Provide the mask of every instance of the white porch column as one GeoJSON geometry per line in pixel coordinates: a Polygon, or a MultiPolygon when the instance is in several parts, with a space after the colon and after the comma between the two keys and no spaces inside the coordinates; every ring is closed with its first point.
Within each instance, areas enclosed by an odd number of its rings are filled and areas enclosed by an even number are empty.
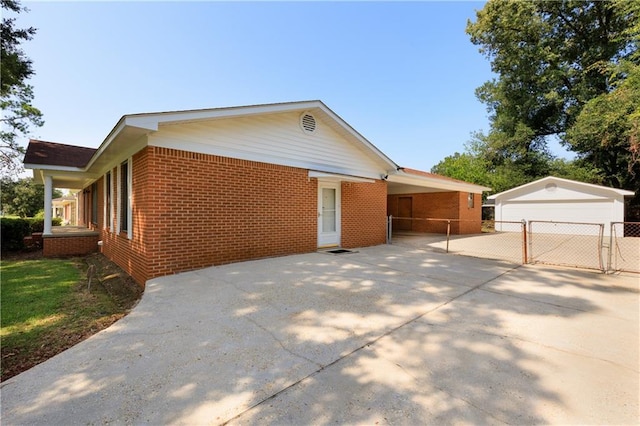
{"type": "Polygon", "coordinates": [[[51,176],[45,176],[44,179],[44,230],[43,235],[52,235],[52,199],[53,185],[51,176]]]}

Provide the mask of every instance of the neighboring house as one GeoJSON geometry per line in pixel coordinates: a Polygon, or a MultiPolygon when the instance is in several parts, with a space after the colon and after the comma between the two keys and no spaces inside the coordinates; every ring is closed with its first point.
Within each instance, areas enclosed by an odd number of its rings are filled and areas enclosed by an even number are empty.
{"type": "Polygon", "coordinates": [[[486,188],[429,174],[407,173],[319,100],[240,107],[129,115],[123,116],[98,148],[92,149],[35,140],[30,141],[24,161],[26,168],[33,169],[35,180],[45,184],[45,212],[50,212],[52,188],[79,189],[78,223],[89,228],[80,235],[56,235],[49,226],[44,229],[44,255],[49,256],[72,254],[97,248],[99,239],[102,252],[142,284],[150,278],[208,266],[256,258],[311,252],[323,247],[351,248],[382,244],[386,239],[387,194],[449,193],[451,198],[465,199],[472,192],[475,201],[486,188]]]}
{"type": "Polygon", "coordinates": [[[75,195],[69,195],[54,199],[52,201],[54,212],[53,216],[61,218],[63,225],[76,225],[78,221],[77,220],[77,194],[75,195]]]}
{"type": "MultiPolygon", "coordinates": [[[[604,224],[604,234],[609,235],[611,222],[623,222],[625,217],[625,197],[632,197],[634,193],[629,191],[579,182],[550,176],[488,197],[495,202],[495,218],[496,222],[505,221],[545,221],[583,223],[604,224]]],[[[566,234],[593,233],[593,228],[571,225],[559,225],[554,228],[554,232],[566,234]]],[[[496,223],[496,230],[509,230],[509,225],[496,223]]]]}

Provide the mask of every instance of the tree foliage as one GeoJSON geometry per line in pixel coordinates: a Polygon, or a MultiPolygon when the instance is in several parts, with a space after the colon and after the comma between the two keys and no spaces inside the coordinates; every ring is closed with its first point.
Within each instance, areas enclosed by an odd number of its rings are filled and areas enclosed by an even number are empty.
{"type": "MultiPolygon", "coordinates": [[[[5,177],[0,180],[0,197],[2,214],[15,215],[22,217],[35,217],[39,211],[43,210],[44,202],[44,185],[36,184],[32,178],[26,178],[15,180],[5,177]]],[[[61,197],[62,193],[58,190],[53,190],[53,198],[61,197]]]]}
{"type": "Polygon", "coordinates": [[[0,0],[4,16],[0,25],[1,45],[0,61],[1,65],[0,102],[2,113],[0,133],[0,153],[1,175],[6,176],[15,176],[23,170],[21,162],[24,149],[21,145],[19,139],[27,136],[31,126],[43,126],[42,113],[31,104],[34,98],[33,87],[26,82],[34,73],[32,62],[20,48],[21,43],[31,40],[36,31],[33,27],[20,29],[15,27],[15,18],[6,18],[7,12],[17,14],[25,10],[17,0],[0,0]]]}
{"type": "Polygon", "coordinates": [[[561,177],[635,190],[640,188],[639,150],[640,60],[640,2],[614,0],[605,2],[577,0],[551,1],[517,1],[489,0],[477,14],[476,21],[467,23],[467,32],[471,40],[490,61],[492,70],[497,77],[476,89],[477,98],[487,106],[491,127],[487,135],[477,134],[465,153],[448,157],[434,167],[433,171],[491,186],[497,192],[552,174],[561,177]],[[573,162],[554,158],[548,147],[549,138],[555,138],[578,156],[573,162]],[[472,167],[474,177],[460,172],[463,167],[472,167]],[[484,174],[476,168],[479,163],[484,169],[484,174]]]}
{"type": "Polygon", "coordinates": [[[624,67],[625,78],[615,81],[611,92],[600,95],[590,100],[582,110],[575,123],[567,132],[565,140],[572,150],[580,154],[583,159],[589,162],[600,166],[604,182],[610,186],[640,189],[640,66],[628,63],[624,67]]]}

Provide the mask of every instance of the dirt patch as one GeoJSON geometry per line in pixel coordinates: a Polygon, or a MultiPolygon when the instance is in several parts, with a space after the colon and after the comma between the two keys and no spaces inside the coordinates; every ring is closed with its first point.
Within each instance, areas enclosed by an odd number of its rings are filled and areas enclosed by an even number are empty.
{"type": "Polygon", "coordinates": [[[125,272],[118,266],[103,255],[99,253],[95,253],[84,257],[86,268],[83,275],[87,276],[88,269],[93,265],[95,268],[95,275],[92,281],[92,286],[97,284],[102,286],[105,290],[120,307],[128,312],[131,309],[136,305],[143,293],[143,288],[134,281],[132,277],[125,272]]]}

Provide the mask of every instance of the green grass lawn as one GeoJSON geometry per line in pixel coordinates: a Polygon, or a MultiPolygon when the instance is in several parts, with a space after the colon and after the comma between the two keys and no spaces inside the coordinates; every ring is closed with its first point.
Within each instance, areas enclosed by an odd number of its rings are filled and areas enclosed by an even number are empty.
{"type": "Polygon", "coordinates": [[[3,345],[22,345],[26,344],[46,331],[48,327],[56,326],[65,317],[61,310],[71,296],[74,287],[80,280],[80,271],[70,260],[24,260],[3,262],[0,267],[1,279],[1,321],[2,327],[0,333],[3,345]]]}
{"type": "Polygon", "coordinates": [[[0,266],[1,282],[0,290],[1,326],[0,330],[2,363],[1,376],[4,380],[37,364],[66,349],[109,325],[126,314],[127,308],[117,301],[106,291],[105,287],[94,281],[89,293],[85,277],[87,265],[82,259],[38,259],[34,260],[3,260],[0,266]]]}

